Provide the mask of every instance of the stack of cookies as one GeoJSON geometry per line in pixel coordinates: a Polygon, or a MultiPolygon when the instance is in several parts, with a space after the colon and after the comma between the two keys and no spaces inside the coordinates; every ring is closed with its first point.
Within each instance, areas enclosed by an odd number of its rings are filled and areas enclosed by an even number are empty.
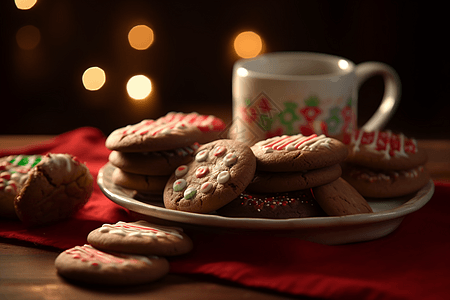
{"type": "Polygon", "coordinates": [[[74,247],[59,254],[55,261],[55,266],[59,275],[72,280],[76,281],[106,285],[130,285],[147,283],[159,279],[168,273],[170,266],[166,256],[173,256],[186,254],[193,249],[193,241],[185,234],[181,228],[156,225],[141,220],[136,222],[119,222],[115,224],[105,224],[89,233],[87,240],[89,244],[74,247]]]}
{"type": "Polygon", "coordinates": [[[251,147],[257,161],[257,166],[255,175],[245,192],[229,204],[219,209],[218,213],[225,216],[242,217],[282,218],[311,217],[329,215],[340,215],[358,213],[371,212],[369,205],[356,191],[340,178],[341,174],[341,168],[339,164],[346,158],[348,153],[345,145],[338,140],[321,135],[304,136],[299,134],[291,136],[279,136],[260,141],[251,147]],[[336,195],[341,193],[338,191],[331,191],[335,187],[345,189],[344,197],[336,202],[336,195]],[[316,197],[314,188],[319,188],[319,197],[316,197]],[[349,197],[352,203],[348,206],[349,197]]]}
{"type": "Polygon", "coordinates": [[[225,127],[224,121],[214,116],[203,116],[196,113],[185,114],[172,112],[156,120],[144,120],[137,124],[127,126],[113,131],[106,140],[106,147],[112,151],[109,157],[110,163],[116,167],[113,173],[112,179],[115,184],[145,194],[161,195],[170,176],[178,166],[186,164],[193,159],[193,154],[200,146],[198,142],[207,142],[213,139],[217,139],[225,127]]]}
{"type": "Polygon", "coordinates": [[[407,195],[417,191],[427,184],[430,180],[430,176],[424,165],[427,160],[427,154],[422,150],[420,150],[415,139],[409,138],[400,133],[396,134],[390,131],[376,131],[370,132],[360,131],[356,131],[347,143],[349,155],[344,164],[342,164],[343,170],[342,177],[358,190],[361,195],[372,198],[389,198],[407,195]]]}

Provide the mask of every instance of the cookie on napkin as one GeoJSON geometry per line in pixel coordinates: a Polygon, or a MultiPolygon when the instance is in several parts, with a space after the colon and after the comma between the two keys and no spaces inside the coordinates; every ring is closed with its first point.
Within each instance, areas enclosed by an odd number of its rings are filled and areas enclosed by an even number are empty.
{"type": "Polygon", "coordinates": [[[75,157],[68,154],[56,154],[50,153],[44,156],[34,155],[30,156],[24,155],[10,156],[0,162],[4,169],[0,175],[1,179],[0,186],[3,186],[1,196],[2,207],[7,207],[8,214],[12,217],[12,205],[17,217],[25,224],[31,226],[40,225],[61,220],[71,216],[81,208],[89,199],[93,191],[93,178],[88,168],[75,157]],[[6,193],[8,197],[3,197],[6,193]]]}

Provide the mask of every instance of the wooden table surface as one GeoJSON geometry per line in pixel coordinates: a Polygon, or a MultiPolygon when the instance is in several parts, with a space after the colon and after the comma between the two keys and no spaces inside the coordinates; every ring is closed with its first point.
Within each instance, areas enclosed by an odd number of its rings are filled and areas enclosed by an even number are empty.
{"type": "MultiPolygon", "coordinates": [[[[15,299],[50,299],[54,300],[65,299],[198,299],[294,299],[294,297],[259,289],[254,289],[223,281],[207,276],[178,275],[170,274],[158,281],[145,285],[122,288],[95,288],[88,286],[70,284],[57,275],[54,266],[54,261],[60,251],[51,248],[39,246],[19,241],[0,238],[0,300],[6,299],[10,300],[15,299]]],[[[450,180],[450,140],[419,140],[419,146],[427,151],[429,158],[427,166],[434,180],[450,180]]],[[[0,148],[7,148],[16,147],[47,141],[52,136],[21,136],[0,136],[0,148]]]]}

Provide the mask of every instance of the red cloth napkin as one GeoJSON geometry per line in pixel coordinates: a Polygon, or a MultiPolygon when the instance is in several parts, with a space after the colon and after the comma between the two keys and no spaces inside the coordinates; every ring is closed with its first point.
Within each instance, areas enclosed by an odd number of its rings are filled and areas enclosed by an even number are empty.
{"type": "MultiPolygon", "coordinates": [[[[291,238],[266,235],[240,235],[190,229],[186,231],[194,241],[195,249],[188,255],[171,258],[171,272],[183,274],[207,274],[248,286],[270,289],[291,294],[330,299],[448,299],[450,292],[450,219],[448,215],[450,208],[450,182],[437,182],[434,197],[422,209],[407,216],[397,230],[384,238],[367,242],[335,246],[323,245],[291,238]]],[[[14,221],[0,220],[0,237],[13,238],[63,249],[86,243],[86,234],[105,223],[132,220],[131,214],[125,209],[108,200],[96,185],[89,203],[71,219],[51,226],[29,229],[14,221]]],[[[69,153],[75,155],[88,166],[95,178],[100,168],[106,163],[109,152],[104,146],[105,136],[96,128],[81,128],[61,135],[47,143],[32,146],[22,149],[0,150],[0,156],[19,153],[69,153]]]]}

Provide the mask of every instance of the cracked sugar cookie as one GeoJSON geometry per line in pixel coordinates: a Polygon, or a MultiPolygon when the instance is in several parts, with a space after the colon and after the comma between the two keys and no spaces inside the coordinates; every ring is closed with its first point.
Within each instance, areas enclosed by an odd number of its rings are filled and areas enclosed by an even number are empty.
{"type": "Polygon", "coordinates": [[[59,275],[63,277],[77,281],[91,284],[112,285],[131,285],[147,283],[163,277],[169,272],[170,266],[166,258],[155,256],[130,255],[101,251],[87,244],[82,246],[77,246],[67,250],[59,254],[55,261],[55,266],[59,275]]]}
{"type": "Polygon", "coordinates": [[[0,158],[0,216],[13,219],[18,219],[14,205],[14,199],[17,197],[18,193],[22,188],[25,182],[28,178],[29,171],[41,161],[43,157],[42,155],[11,155],[0,158]]]}
{"type": "Polygon", "coordinates": [[[119,222],[115,224],[105,224],[89,233],[87,239],[88,243],[99,249],[127,253],[149,255],[171,256],[184,254],[190,252],[193,247],[192,240],[184,233],[182,228],[165,226],[152,224],[143,220],[135,222],[119,222]]]}
{"type": "Polygon", "coordinates": [[[178,167],[167,182],[164,192],[164,204],[166,208],[171,209],[191,212],[204,213],[212,212],[230,202],[243,192],[253,178],[256,167],[256,160],[254,155],[250,148],[244,144],[234,140],[226,139],[222,139],[211,142],[200,147],[195,154],[195,159],[188,164],[178,167]]]}
{"type": "Polygon", "coordinates": [[[93,190],[93,178],[86,165],[77,160],[76,158],[68,154],[47,154],[41,158],[40,162],[30,169],[28,173],[26,174],[27,178],[14,200],[14,206],[17,215],[22,222],[28,225],[40,225],[64,219],[72,215],[82,207],[87,202],[91,195],[93,190]]]}

